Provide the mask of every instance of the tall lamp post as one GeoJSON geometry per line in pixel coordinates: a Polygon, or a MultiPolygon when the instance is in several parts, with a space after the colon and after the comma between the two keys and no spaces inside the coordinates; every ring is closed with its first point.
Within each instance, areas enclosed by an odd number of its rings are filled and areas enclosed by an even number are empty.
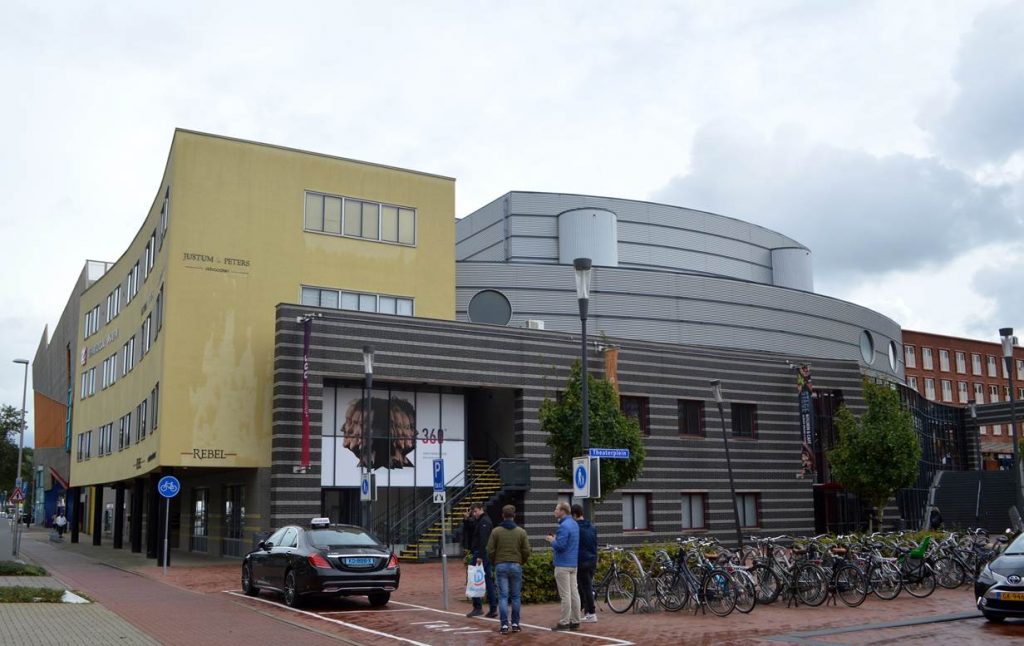
{"type": "Polygon", "coordinates": [[[365,389],[363,420],[364,440],[364,456],[363,461],[367,476],[371,481],[370,499],[363,503],[363,526],[372,531],[373,513],[373,497],[375,489],[372,479],[373,468],[372,467],[373,459],[372,444],[373,440],[372,419],[372,388],[374,349],[372,345],[365,345],[362,350],[364,369],[364,391],[365,389]]]}
{"type": "Polygon", "coordinates": [[[742,549],[743,545],[741,531],[741,525],[738,504],[731,465],[728,437],[726,429],[723,406],[723,399],[721,389],[721,381],[716,379],[710,382],[714,399],[717,405],[719,413],[723,436],[729,483],[735,522],[735,527],[738,549],[742,549]]]}
{"type": "Polygon", "coordinates": [[[1011,429],[1013,465],[1013,480],[1015,487],[1015,504],[1019,503],[1021,499],[1020,461],[1019,450],[1019,437],[1017,432],[1016,403],[1013,381],[1013,353],[1015,339],[1013,335],[1013,328],[1007,327],[999,330],[1002,340],[1002,344],[1009,391],[1009,395],[1011,407],[1011,429]]]}
{"type": "MultiPolygon", "coordinates": [[[[24,486],[22,478],[23,467],[22,463],[23,457],[24,438],[26,425],[26,407],[27,385],[27,376],[29,361],[25,359],[15,359],[14,363],[24,365],[23,397],[21,413],[21,420],[19,438],[19,448],[17,457],[16,486],[20,488],[24,486]]],[[[12,553],[17,556],[20,545],[20,525],[21,515],[20,509],[16,512],[15,519],[15,529],[13,535],[14,539],[12,553]]],[[[24,489],[22,493],[24,496],[24,489]]]]}
{"type": "MultiPolygon", "coordinates": [[[[581,325],[581,392],[582,446],[583,454],[586,456],[590,447],[589,420],[589,400],[587,334],[587,321],[592,270],[592,262],[590,258],[576,258],[573,262],[581,325]]],[[[590,519],[591,511],[590,497],[583,499],[583,508],[584,518],[590,519]]]]}

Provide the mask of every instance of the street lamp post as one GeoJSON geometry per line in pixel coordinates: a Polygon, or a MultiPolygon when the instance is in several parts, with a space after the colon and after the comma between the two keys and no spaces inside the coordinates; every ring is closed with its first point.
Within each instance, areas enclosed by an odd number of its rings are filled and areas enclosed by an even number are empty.
{"type": "Polygon", "coordinates": [[[372,419],[372,389],[374,348],[370,345],[366,345],[362,348],[364,368],[364,387],[365,391],[363,421],[364,440],[363,453],[364,468],[366,471],[367,477],[371,479],[370,499],[363,503],[363,526],[372,531],[373,513],[373,495],[375,491],[372,480],[372,467],[373,459],[372,444],[373,440],[372,419]]]}
{"type": "MultiPolygon", "coordinates": [[[[15,359],[13,363],[24,364],[23,397],[21,413],[21,420],[19,438],[19,448],[17,458],[16,484],[19,488],[25,485],[22,479],[23,465],[22,466],[23,455],[24,439],[26,424],[27,371],[28,372],[29,361],[25,359],[15,359]]],[[[20,523],[21,517],[20,508],[16,507],[18,510],[15,515],[15,529],[13,533],[13,545],[12,552],[14,556],[17,556],[20,545],[20,523]]],[[[22,491],[23,496],[26,492],[22,491]]]]}
{"type": "Polygon", "coordinates": [[[721,381],[716,379],[710,382],[713,394],[719,413],[723,436],[729,483],[735,522],[735,527],[738,549],[742,549],[743,545],[741,531],[741,524],[731,464],[728,437],[726,429],[723,406],[723,399],[721,389],[721,381]]]}
{"type": "MultiPolygon", "coordinates": [[[[589,305],[589,296],[592,271],[592,262],[590,258],[577,258],[573,261],[581,327],[581,391],[582,447],[583,455],[587,457],[590,446],[589,421],[589,391],[587,337],[587,320],[589,305]]],[[[591,502],[589,497],[583,499],[583,517],[590,520],[591,510],[591,502]]]]}
{"type": "Polygon", "coordinates": [[[1013,335],[1013,328],[1007,327],[999,330],[1002,340],[1002,344],[1009,391],[1009,395],[1011,407],[1011,429],[1013,465],[1013,480],[1015,487],[1015,504],[1019,503],[1021,499],[1020,461],[1019,450],[1019,437],[1017,432],[1016,403],[1013,381],[1013,353],[1015,339],[1013,335]]]}

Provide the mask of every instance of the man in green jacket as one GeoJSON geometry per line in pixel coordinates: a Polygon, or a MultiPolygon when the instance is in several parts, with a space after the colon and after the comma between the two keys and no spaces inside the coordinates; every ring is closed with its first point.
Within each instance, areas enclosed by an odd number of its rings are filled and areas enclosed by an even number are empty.
{"type": "Polygon", "coordinates": [[[515,506],[507,505],[502,508],[503,522],[491,532],[486,548],[490,563],[495,564],[495,576],[499,593],[500,633],[520,632],[521,593],[523,580],[523,566],[529,559],[531,550],[526,532],[515,524],[515,506]],[[511,599],[511,626],[509,622],[509,603],[511,599]]]}

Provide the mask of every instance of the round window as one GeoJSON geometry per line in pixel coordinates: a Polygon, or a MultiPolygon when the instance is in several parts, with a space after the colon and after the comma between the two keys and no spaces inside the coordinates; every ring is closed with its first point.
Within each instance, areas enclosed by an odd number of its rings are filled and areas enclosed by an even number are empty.
{"type": "Polygon", "coordinates": [[[468,307],[468,315],[471,322],[498,325],[507,325],[511,319],[512,309],[510,302],[501,292],[494,290],[483,290],[473,296],[468,307]]]}
{"type": "Polygon", "coordinates": [[[890,367],[894,374],[898,372],[899,351],[897,344],[893,341],[890,341],[888,351],[890,367]]]}
{"type": "Polygon", "coordinates": [[[863,360],[870,366],[874,360],[874,354],[875,348],[873,338],[869,331],[863,330],[860,336],[860,349],[863,360]]]}

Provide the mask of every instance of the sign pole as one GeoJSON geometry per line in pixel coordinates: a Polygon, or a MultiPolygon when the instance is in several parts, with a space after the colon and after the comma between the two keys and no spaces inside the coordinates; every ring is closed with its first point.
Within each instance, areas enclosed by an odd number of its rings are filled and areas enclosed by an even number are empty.
{"type": "Polygon", "coordinates": [[[170,498],[165,498],[165,534],[164,539],[163,562],[163,575],[167,576],[168,547],[169,539],[169,516],[170,498]]]}
{"type": "Polygon", "coordinates": [[[441,526],[442,524],[441,545],[442,571],[443,577],[443,605],[445,610],[448,610],[448,579],[446,547],[447,535],[445,521],[446,516],[445,513],[446,503],[442,503],[441,508],[441,526]]]}
{"type": "Polygon", "coordinates": [[[164,476],[157,484],[158,493],[165,499],[165,530],[163,556],[163,575],[167,576],[167,565],[169,553],[169,524],[170,506],[171,498],[175,497],[181,490],[180,482],[173,476],[164,476]]]}

